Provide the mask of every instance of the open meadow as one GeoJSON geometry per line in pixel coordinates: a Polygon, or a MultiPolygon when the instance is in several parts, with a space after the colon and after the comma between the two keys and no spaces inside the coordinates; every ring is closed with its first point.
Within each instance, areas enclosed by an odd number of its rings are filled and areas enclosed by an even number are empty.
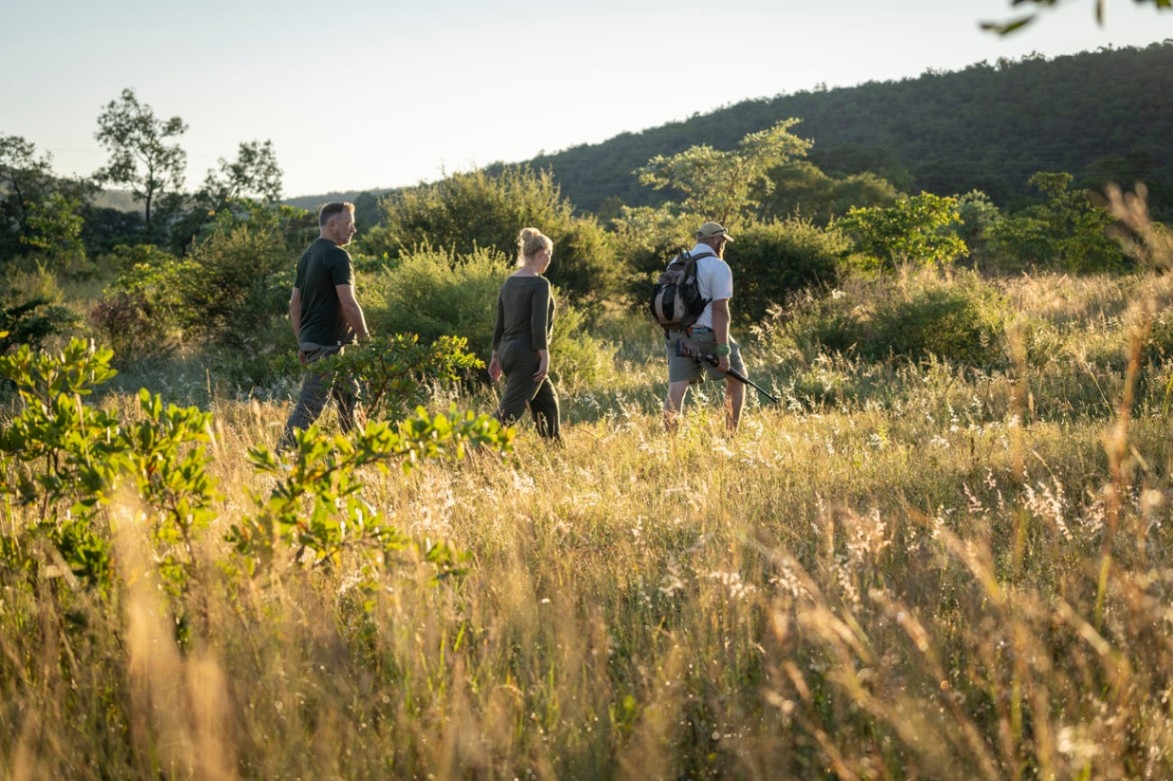
{"type": "MultiPolygon", "coordinates": [[[[600,324],[599,337],[616,348],[614,365],[596,385],[563,383],[564,442],[550,447],[524,421],[505,454],[489,444],[437,449],[430,457],[377,459],[348,471],[351,489],[323,499],[338,509],[354,498],[402,539],[377,551],[344,543],[323,557],[281,536],[243,546],[232,530],[264,515],[288,471],[259,469],[248,448],[273,444],[290,402],[216,396],[199,370],[167,378],[176,396],[204,397],[209,504],[188,511],[207,520],[169,538],[149,518],[159,507],[124,489],[89,517],[110,541],[110,581],[87,584],[34,533],[46,505],[20,501],[19,476],[58,452],[7,460],[0,535],[0,774],[10,779],[780,778],[1167,778],[1173,775],[1171,596],[1173,589],[1169,416],[1170,280],[1165,276],[1077,277],[1048,274],[996,281],[1008,311],[1001,369],[981,372],[943,360],[865,360],[803,348],[793,335],[801,317],[741,335],[751,377],[782,399],[774,406],[752,391],[739,435],[724,435],[716,384],[694,396],[679,432],[666,434],[659,413],[665,375],[654,328],[630,315],[600,324]]],[[[131,391],[96,393],[85,405],[129,420],[142,418],[131,391]]],[[[436,400],[484,413],[495,403],[484,388],[436,400]]],[[[847,285],[837,295],[877,304],[878,288],[847,285]]],[[[19,404],[2,413],[9,437],[19,404]]],[[[926,283],[910,276],[887,291],[926,283]]]]}

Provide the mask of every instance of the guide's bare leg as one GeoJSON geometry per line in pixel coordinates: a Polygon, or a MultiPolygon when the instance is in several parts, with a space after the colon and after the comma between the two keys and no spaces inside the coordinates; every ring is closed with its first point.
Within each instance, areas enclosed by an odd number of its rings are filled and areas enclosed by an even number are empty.
{"type": "Polygon", "coordinates": [[[689,380],[670,382],[663,409],[665,426],[669,432],[675,432],[677,424],[677,420],[683,406],[683,401],[689,385],[689,380]]]}
{"type": "Polygon", "coordinates": [[[745,386],[731,377],[727,377],[725,395],[726,427],[729,434],[736,434],[744,402],[745,386]]]}

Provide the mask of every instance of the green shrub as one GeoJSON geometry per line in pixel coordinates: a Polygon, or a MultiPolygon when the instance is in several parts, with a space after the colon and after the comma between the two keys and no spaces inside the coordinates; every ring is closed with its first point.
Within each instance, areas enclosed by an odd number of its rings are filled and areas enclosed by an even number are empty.
{"type": "Polygon", "coordinates": [[[180,260],[150,244],[132,247],[120,246],[101,260],[107,268],[120,269],[113,282],[90,312],[90,320],[117,356],[151,357],[171,352],[183,340],[183,325],[186,319],[183,292],[184,280],[199,272],[196,264],[189,260],[180,260]]]}
{"type": "Polygon", "coordinates": [[[495,174],[483,170],[455,174],[435,183],[395,191],[383,201],[384,217],[382,223],[357,239],[360,249],[374,256],[394,259],[434,248],[465,255],[488,247],[512,259],[516,255],[518,234],[524,226],[535,226],[555,242],[554,261],[548,276],[562,291],[567,300],[590,308],[615,295],[620,276],[608,238],[593,217],[574,217],[572,204],[562,198],[551,174],[524,168],[505,168],[495,174]]]}
{"type": "Polygon", "coordinates": [[[286,313],[296,266],[277,225],[242,223],[218,228],[205,240],[195,245],[189,257],[193,267],[180,281],[181,318],[187,331],[201,338],[205,344],[224,346],[247,352],[272,348],[272,323],[286,313]]]}
{"type": "Polygon", "coordinates": [[[994,292],[988,288],[951,286],[921,290],[907,301],[894,302],[877,313],[867,338],[862,341],[866,355],[876,358],[889,353],[914,359],[921,359],[933,356],[977,367],[989,367],[1001,362],[1003,351],[1001,346],[1002,314],[997,308],[994,292]]]}
{"type": "Polygon", "coordinates": [[[852,208],[839,224],[842,229],[853,237],[867,269],[896,270],[905,265],[929,267],[946,267],[969,251],[954,230],[959,218],[957,199],[923,192],[915,196],[902,197],[891,207],[852,208]]]}
{"type": "Polygon", "coordinates": [[[31,350],[27,345],[0,360],[0,376],[15,384],[19,398],[18,411],[9,421],[0,421],[0,495],[13,505],[39,506],[35,524],[6,525],[2,547],[16,553],[22,567],[35,577],[40,570],[42,540],[51,544],[74,577],[89,586],[109,587],[115,562],[106,508],[125,486],[142,499],[142,518],[149,524],[155,548],[152,554],[169,591],[178,596],[193,575],[196,540],[211,518],[210,505],[216,496],[215,480],[206,473],[211,415],[194,408],[179,408],[142,389],[138,393],[140,416],[132,421],[82,402],[116,373],[110,365],[112,351],[75,339],[56,355],[31,350]]]}
{"type": "Polygon", "coordinates": [[[765,316],[771,305],[783,303],[798,291],[814,286],[832,287],[837,283],[839,258],[850,248],[850,242],[835,229],[821,229],[808,220],[790,219],[746,226],[736,236],[735,241],[726,248],[726,255],[733,269],[735,291],[732,308],[735,318],[743,322],[756,322],[765,316]]]}
{"type": "Polygon", "coordinates": [[[7,332],[0,337],[0,355],[15,345],[26,344],[36,350],[53,336],[66,333],[79,325],[79,319],[67,308],[61,304],[62,295],[55,275],[42,267],[38,267],[28,272],[12,268],[0,278],[0,297],[4,302],[0,307],[0,332],[7,332]]]}
{"type": "Polygon", "coordinates": [[[560,307],[551,344],[551,374],[562,391],[570,392],[587,387],[595,386],[613,379],[615,370],[615,356],[618,350],[618,345],[593,336],[587,331],[584,315],[576,307],[560,307]]]}
{"type": "Polygon", "coordinates": [[[486,359],[491,352],[490,345],[499,287],[510,271],[509,259],[496,249],[479,248],[467,255],[460,255],[450,250],[426,250],[402,254],[396,265],[386,267],[372,276],[369,297],[359,293],[370,328],[374,334],[415,333],[427,343],[445,335],[465,337],[473,354],[486,359]]]}
{"type": "MultiPolygon", "coordinates": [[[[499,290],[512,268],[510,259],[497,250],[481,248],[465,256],[450,251],[428,250],[401,255],[397,264],[386,266],[374,275],[369,296],[363,300],[369,326],[374,334],[418,334],[424,343],[431,343],[445,336],[466,338],[470,353],[487,361],[490,353],[499,290]]],[[[586,334],[584,313],[561,296],[559,289],[554,288],[558,306],[552,345],[552,375],[561,382],[573,384],[592,381],[602,376],[610,365],[615,349],[586,334]]]]}
{"type": "Polygon", "coordinates": [[[899,193],[896,187],[887,179],[870,171],[861,171],[844,175],[840,172],[830,176],[809,160],[793,160],[772,170],[770,176],[773,185],[769,193],[763,196],[757,211],[761,219],[782,219],[798,216],[824,227],[845,214],[852,207],[890,206],[897,200],[899,193]]]}
{"type": "Polygon", "coordinates": [[[120,244],[97,257],[95,263],[105,274],[113,274],[117,278],[131,271],[137,266],[145,266],[159,268],[175,261],[176,257],[171,253],[153,244],[136,244],[132,245],[120,244]]]}
{"type": "Polygon", "coordinates": [[[850,291],[836,290],[829,296],[809,297],[797,305],[789,322],[772,334],[775,340],[785,339],[810,357],[821,351],[856,355],[867,360],[897,359],[922,360],[931,356],[976,367],[989,368],[1006,364],[1003,334],[1008,308],[999,290],[968,271],[947,281],[925,273],[887,281],[881,278],[856,280],[850,291]]]}
{"type": "Polygon", "coordinates": [[[973,190],[957,198],[958,223],[956,229],[957,235],[965,244],[968,249],[969,266],[977,268],[985,268],[988,255],[986,251],[986,239],[988,232],[1002,217],[1000,210],[986,194],[979,190],[973,190]]]}
{"type": "Polygon", "coordinates": [[[599,312],[605,303],[613,300],[620,294],[624,272],[617,260],[610,237],[595,220],[579,218],[573,221],[566,229],[548,234],[555,243],[553,260],[546,275],[557,288],[569,297],[568,302],[593,314],[599,312]]]}
{"type": "Polygon", "coordinates": [[[436,392],[445,386],[453,386],[471,370],[484,367],[484,362],[467,352],[464,338],[445,336],[422,344],[416,334],[375,335],[376,336],[322,361],[316,368],[354,378],[363,389],[362,408],[368,420],[402,421],[415,409],[434,399],[436,392]]]}
{"type": "Polygon", "coordinates": [[[986,233],[992,268],[1006,273],[1034,269],[1048,269],[1071,273],[1130,272],[1137,266],[1108,235],[1107,230],[1114,220],[1105,210],[1095,206],[1086,191],[1069,189],[1073,178],[1070,174],[1039,172],[1029,182],[1045,195],[1045,201],[1027,207],[990,225],[986,233]]]}

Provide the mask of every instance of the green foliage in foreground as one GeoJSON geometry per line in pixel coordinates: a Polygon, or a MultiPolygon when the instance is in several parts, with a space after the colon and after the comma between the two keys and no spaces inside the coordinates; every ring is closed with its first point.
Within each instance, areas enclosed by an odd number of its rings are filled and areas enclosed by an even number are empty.
{"type": "Polygon", "coordinates": [[[484,368],[484,362],[467,351],[467,341],[461,337],[441,335],[428,342],[421,342],[417,334],[395,334],[389,337],[376,336],[320,363],[323,371],[354,377],[362,389],[362,405],[364,414],[371,420],[398,420],[432,399],[440,388],[454,386],[476,369],[484,368]]]}
{"type": "MultiPolygon", "coordinates": [[[[257,472],[274,475],[277,481],[267,498],[255,497],[260,510],[232,527],[226,538],[242,557],[249,574],[272,570],[276,553],[289,549],[292,562],[308,561],[317,565],[339,562],[344,552],[364,555],[363,573],[375,588],[380,566],[388,554],[405,548],[410,540],[398,529],[385,521],[376,507],[362,497],[359,471],[371,464],[386,475],[389,462],[397,462],[405,472],[418,462],[435,458],[463,459],[471,448],[491,447],[507,452],[513,437],[513,429],[503,429],[493,417],[458,412],[454,404],[448,414],[429,415],[421,406],[414,416],[397,425],[384,422],[370,423],[351,436],[326,436],[316,425],[297,434],[297,446],[288,460],[261,446],[250,451],[250,458],[257,472]]],[[[424,558],[438,567],[438,579],[459,573],[463,558],[445,545],[427,543],[424,558]]]]}
{"type": "Polygon", "coordinates": [[[141,519],[147,523],[158,546],[158,565],[168,584],[182,591],[193,571],[195,535],[206,526],[216,487],[206,472],[209,415],[192,408],[180,409],[143,390],[138,395],[141,419],[127,422],[108,412],[83,403],[82,399],[117,373],[108,366],[113,353],[74,339],[60,354],[34,353],[26,344],[10,356],[0,356],[0,375],[16,386],[20,411],[0,429],[0,492],[21,507],[37,506],[38,522],[21,528],[12,526],[11,516],[4,548],[14,552],[17,568],[35,573],[45,564],[37,554],[38,540],[48,540],[54,552],[47,561],[61,563],[69,576],[92,586],[108,587],[114,575],[110,520],[104,509],[126,490],[139,498],[143,508],[141,519]]]}
{"type": "MultiPolygon", "coordinates": [[[[31,584],[48,568],[106,594],[117,574],[110,506],[130,504],[132,517],[149,525],[159,575],[176,596],[185,595],[195,577],[196,549],[218,496],[214,479],[208,474],[211,413],[164,404],[160,396],[139,390],[139,418],[131,421],[82,401],[117,373],[109,366],[113,353],[75,339],[58,355],[32,351],[27,345],[0,360],[0,376],[16,386],[18,411],[0,427],[0,497],[5,497],[2,549],[7,567],[29,574],[31,584]],[[35,506],[35,521],[20,523],[17,517],[35,506]]],[[[430,416],[420,407],[415,417],[400,424],[372,423],[352,437],[327,437],[316,428],[301,433],[290,474],[266,500],[257,500],[262,512],[232,529],[228,536],[241,558],[235,565],[251,573],[271,563],[276,546],[292,545],[300,552],[311,545],[319,561],[332,558],[340,548],[363,544],[369,539],[401,545],[405,537],[384,525],[358,495],[361,486],[352,473],[363,465],[396,460],[406,469],[420,461],[445,456],[462,457],[469,445],[507,450],[512,434],[489,417],[458,413],[454,406],[448,415],[430,416]],[[302,497],[314,497],[315,505],[306,515],[302,497]],[[344,520],[330,522],[327,517],[339,511],[344,520]]],[[[437,363],[447,366],[470,362],[455,346],[438,358],[412,367],[418,373],[437,363]]],[[[426,385],[430,378],[418,375],[408,378],[390,377],[386,394],[397,388],[403,397],[411,396],[410,385],[426,385]]],[[[253,455],[256,469],[277,472],[284,463],[262,447],[253,455]]]]}

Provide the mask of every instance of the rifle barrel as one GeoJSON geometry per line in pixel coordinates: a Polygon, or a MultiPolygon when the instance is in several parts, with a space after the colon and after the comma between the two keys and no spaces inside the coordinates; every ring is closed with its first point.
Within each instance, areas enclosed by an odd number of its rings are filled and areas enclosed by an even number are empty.
{"type": "MultiPolygon", "coordinates": [[[[755,389],[775,403],[779,401],[777,398],[758,385],[754,382],[735,370],[731,368],[724,372],[729,376],[742,383],[755,389]]],[[[719,366],[719,359],[714,354],[707,354],[700,357],[704,362],[714,367],[719,366]]]]}

